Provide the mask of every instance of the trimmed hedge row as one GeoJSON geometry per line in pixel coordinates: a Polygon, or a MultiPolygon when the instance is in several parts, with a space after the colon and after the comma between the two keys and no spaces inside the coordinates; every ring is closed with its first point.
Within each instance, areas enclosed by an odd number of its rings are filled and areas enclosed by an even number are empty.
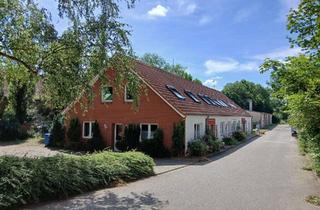
{"type": "Polygon", "coordinates": [[[14,157],[10,156],[0,157],[0,209],[5,208],[52,199],[64,198],[84,192],[109,186],[114,183],[121,181],[130,181],[153,175],[153,169],[154,163],[153,159],[139,152],[114,153],[114,152],[107,151],[104,152],[81,156],[65,155],[59,155],[52,157],[41,157],[36,159],[24,157],[14,157]]]}

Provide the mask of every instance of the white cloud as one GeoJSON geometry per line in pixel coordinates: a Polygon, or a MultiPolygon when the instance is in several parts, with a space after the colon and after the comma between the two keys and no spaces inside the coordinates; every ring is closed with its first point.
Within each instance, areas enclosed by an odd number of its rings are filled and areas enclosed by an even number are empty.
{"type": "Polygon", "coordinates": [[[218,76],[216,77],[215,77],[208,79],[202,83],[204,84],[203,85],[213,88],[215,88],[218,83],[218,80],[222,79],[222,77],[218,76]]]}
{"type": "Polygon", "coordinates": [[[221,59],[219,60],[215,59],[207,60],[205,63],[206,70],[206,74],[210,74],[227,72],[236,71],[253,71],[258,69],[258,63],[254,61],[244,63],[240,63],[240,62],[236,60],[231,58],[226,58],[228,59],[221,59]]]}
{"type": "Polygon", "coordinates": [[[158,5],[150,10],[148,11],[148,15],[152,17],[165,17],[167,14],[168,13],[169,9],[159,4],[160,5],[158,5]]]}
{"type": "Polygon", "coordinates": [[[207,15],[203,16],[199,19],[199,24],[201,25],[205,25],[211,22],[212,20],[213,19],[209,16],[205,16],[207,15]]]}
{"type": "Polygon", "coordinates": [[[285,58],[289,56],[295,56],[302,52],[301,48],[293,48],[285,49],[281,48],[283,49],[278,49],[274,51],[262,54],[259,54],[252,57],[254,59],[259,60],[263,60],[267,58],[279,60],[283,60],[285,58]]]}
{"type": "Polygon", "coordinates": [[[193,3],[188,5],[187,5],[185,9],[185,14],[188,15],[194,13],[197,7],[197,5],[193,3]]]}

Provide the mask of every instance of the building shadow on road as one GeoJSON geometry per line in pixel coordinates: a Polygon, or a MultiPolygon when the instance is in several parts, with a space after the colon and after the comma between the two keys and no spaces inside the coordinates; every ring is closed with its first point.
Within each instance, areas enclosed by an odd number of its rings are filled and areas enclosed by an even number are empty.
{"type": "Polygon", "coordinates": [[[128,196],[118,196],[117,194],[110,192],[98,191],[97,193],[76,197],[72,199],[48,204],[44,206],[40,206],[26,209],[35,209],[48,210],[57,209],[61,210],[72,209],[82,210],[89,209],[110,209],[114,210],[137,209],[162,209],[169,205],[169,201],[161,201],[152,194],[147,192],[142,193],[140,194],[131,192],[128,196]]]}

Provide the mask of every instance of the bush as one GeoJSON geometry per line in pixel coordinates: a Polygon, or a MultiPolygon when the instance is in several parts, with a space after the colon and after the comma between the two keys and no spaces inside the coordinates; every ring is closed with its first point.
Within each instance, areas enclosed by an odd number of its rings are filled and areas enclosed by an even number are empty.
{"type": "Polygon", "coordinates": [[[67,133],[68,140],[73,143],[77,143],[80,142],[81,136],[81,126],[79,120],[76,118],[72,119],[71,119],[67,133]]]}
{"type": "Polygon", "coordinates": [[[50,138],[50,142],[49,146],[56,147],[62,147],[64,143],[65,133],[64,127],[63,126],[62,119],[58,117],[56,117],[53,122],[53,124],[50,134],[51,132],[50,138]]]}
{"type": "Polygon", "coordinates": [[[125,131],[124,140],[127,147],[127,150],[137,149],[139,147],[140,141],[140,126],[137,124],[129,124],[125,129],[125,131]]]}
{"type": "Polygon", "coordinates": [[[4,116],[3,115],[3,119],[0,119],[0,141],[13,141],[19,139],[19,140],[23,140],[29,137],[28,130],[23,126],[15,119],[13,115],[8,114],[4,116]]]}
{"type": "Polygon", "coordinates": [[[52,157],[43,157],[34,159],[25,157],[0,157],[0,184],[1,188],[0,195],[0,209],[4,209],[28,203],[32,203],[47,200],[54,198],[66,198],[70,196],[97,189],[109,186],[115,182],[122,181],[130,181],[153,175],[153,170],[154,162],[151,158],[139,152],[116,153],[108,151],[89,155],[80,156],[64,155],[59,155],[52,157]]]}
{"type": "Polygon", "coordinates": [[[104,149],[105,148],[105,144],[101,135],[101,134],[98,122],[96,120],[95,123],[93,125],[93,134],[91,142],[92,142],[92,149],[90,150],[95,151],[100,151],[104,149]]]}
{"type": "Polygon", "coordinates": [[[215,152],[220,150],[220,144],[214,136],[206,132],[206,133],[201,139],[202,141],[206,143],[208,147],[208,151],[211,152],[215,152]]]}
{"type": "Polygon", "coordinates": [[[155,132],[154,134],[154,138],[153,139],[145,140],[141,142],[140,150],[146,154],[152,157],[166,157],[170,154],[167,148],[166,149],[163,143],[163,133],[162,129],[158,128],[155,132]]]}
{"type": "Polygon", "coordinates": [[[233,133],[232,136],[235,140],[240,141],[242,141],[246,139],[246,135],[242,132],[241,131],[237,131],[233,133]]]}
{"type": "Polygon", "coordinates": [[[201,140],[193,140],[195,141],[189,142],[188,148],[189,146],[190,155],[193,156],[204,156],[208,151],[208,145],[204,142],[201,140]]]}
{"type": "Polygon", "coordinates": [[[223,137],[223,143],[224,141],[225,145],[234,145],[238,143],[237,140],[236,140],[233,138],[229,137],[225,137],[224,139],[223,137]]]}
{"type": "Polygon", "coordinates": [[[175,124],[173,126],[172,145],[173,154],[176,155],[180,155],[184,152],[185,146],[185,127],[184,122],[179,122],[181,123],[175,124]]]}

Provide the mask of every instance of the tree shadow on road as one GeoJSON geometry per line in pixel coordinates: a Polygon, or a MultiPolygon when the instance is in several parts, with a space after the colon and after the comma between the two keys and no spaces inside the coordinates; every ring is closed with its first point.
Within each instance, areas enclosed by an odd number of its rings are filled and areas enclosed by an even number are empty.
{"type": "Polygon", "coordinates": [[[137,209],[162,209],[167,206],[168,206],[169,202],[167,201],[161,201],[152,194],[147,192],[142,193],[140,194],[131,192],[128,196],[121,197],[114,193],[110,192],[102,192],[98,195],[92,194],[85,196],[76,197],[70,200],[62,201],[56,203],[52,203],[45,206],[41,206],[34,208],[43,210],[44,209],[48,210],[55,209],[75,209],[79,210],[90,209],[110,209],[114,210],[137,209]]]}

